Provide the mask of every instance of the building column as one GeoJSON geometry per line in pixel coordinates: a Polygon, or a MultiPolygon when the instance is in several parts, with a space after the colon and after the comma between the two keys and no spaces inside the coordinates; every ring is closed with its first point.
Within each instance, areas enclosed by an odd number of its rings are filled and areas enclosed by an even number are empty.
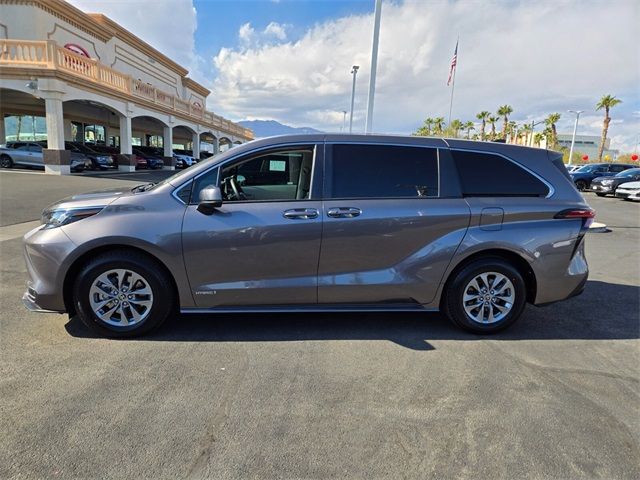
{"type": "Polygon", "coordinates": [[[132,153],[132,130],[131,117],[127,115],[123,116],[120,116],[119,120],[120,140],[120,154],[118,158],[118,170],[125,172],[134,172],[136,166],[135,159],[132,153]]]}
{"type": "Polygon", "coordinates": [[[63,107],[61,96],[57,95],[45,99],[47,140],[47,149],[43,149],[43,160],[45,168],[45,173],[50,174],[66,175],[70,174],[70,151],[65,150],[63,107]]]}
{"type": "Polygon", "coordinates": [[[163,157],[164,165],[163,170],[175,170],[175,166],[172,147],[173,143],[173,126],[165,126],[163,129],[163,137],[164,159],[163,157]]]}
{"type": "Polygon", "coordinates": [[[6,143],[6,139],[5,120],[5,116],[4,112],[0,112],[0,144],[3,145],[6,143]]]}
{"type": "Polygon", "coordinates": [[[65,141],[74,141],[75,139],[73,138],[72,131],[72,124],[71,120],[64,119],[64,135],[65,141]]]}
{"type": "Polygon", "coordinates": [[[219,139],[216,137],[214,137],[213,146],[213,151],[214,155],[216,155],[220,153],[220,148],[219,139]]]}
{"type": "Polygon", "coordinates": [[[192,138],[192,156],[197,160],[195,161],[199,161],[200,157],[200,136],[199,132],[194,132],[192,138]]]}

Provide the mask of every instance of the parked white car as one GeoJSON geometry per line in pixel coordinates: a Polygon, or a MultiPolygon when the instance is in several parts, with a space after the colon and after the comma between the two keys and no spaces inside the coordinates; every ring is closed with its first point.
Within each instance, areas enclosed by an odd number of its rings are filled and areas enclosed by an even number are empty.
{"type": "Polygon", "coordinates": [[[631,182],[625,183],[621,185],[617,188],[615,192],[615,196],[627,200],[640,201],[640,181],[631,182]]]}

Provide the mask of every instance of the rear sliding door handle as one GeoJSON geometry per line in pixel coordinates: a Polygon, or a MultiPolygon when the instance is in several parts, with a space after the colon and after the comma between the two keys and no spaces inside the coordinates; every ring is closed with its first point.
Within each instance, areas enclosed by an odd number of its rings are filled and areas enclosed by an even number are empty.
{"type": "Polygon", "coordinates": [[[330,208],[327,212],[327,216],[334,218],[351,218],[359,216],[362,212],[361,209],[353,207],[339,207],[335,208],[330,208]]]}
{"type": "Polygon", "coordinates": [[[287,210],[283,212],[283,216],[288,219],[296,220],[297,219],[313,219],[318,217],[319,213],[318,209],[312,208],[301,208],[299,209],[293,209],[287,210]]]}

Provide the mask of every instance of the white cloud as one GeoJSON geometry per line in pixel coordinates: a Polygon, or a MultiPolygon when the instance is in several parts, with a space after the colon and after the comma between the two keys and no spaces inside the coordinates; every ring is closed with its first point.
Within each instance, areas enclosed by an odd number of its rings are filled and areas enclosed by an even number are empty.
{"type": "Polygon", "coordinates": [[[275,22],[271,22],[266,27],[263,32],[265,35],[272,36],[281,41],[286,40],[287,36],[286,31],[286,26],[282,24],[275,22]]]}
{"type": "MultiPolygon", "coordinates": [[[[625,101],[612,112],[614,118],[626,120],[610,125],[611,136],[628,135],[639,122],[630,113],[640,107],[638,93],[640,48],[634,38],[639,7],[631,1],[607,2],[572,2],[429,2],[383,3],[374,127],[376,131],[410,133],[428,116],[447,116],[450,90],[445,86],[450,60],[458,33],[460,38],[454,109],[454,118],[472,119],[479,110],[494,110],[505,102],[514,106],[514,120],[539,119],[554,111],[565,112],[568,108],[587,110],[595,116],[594,105],[602,94],[611,93],[625,101]]],[[[343,110],[348,110],[351,85],[350,65],[359,64],[354,128],[362,129],[366,104],[373,14],[343,17],[315,25],[295,42],[225,48],[213,59],[219,73],[213,85],[217,94],[212,103],[224,113],[236,118],[248,117],[273,118],[289,123],[331,130],[340,129],[343,110]]],[[[560,128],[570,130],[571,117],[564,113],[560,128]]]]}
{"type": "Polygon", "coordinates": [[[238,36],[241,42],[246,43],[251,42],[255,35],[255,31],[249,22],[248,22],[240,26],[238,33],[238,36]]]}

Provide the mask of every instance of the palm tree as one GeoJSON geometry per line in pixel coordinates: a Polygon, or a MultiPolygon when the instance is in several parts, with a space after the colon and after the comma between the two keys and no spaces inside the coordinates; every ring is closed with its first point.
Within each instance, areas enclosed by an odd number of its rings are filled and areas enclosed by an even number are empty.
{"type": "Polygon", "coordinates": [[[480,111],[476,116],[477,119],[481,121],[480,134],[480,140],[483,141],[485,140],[485,133],[486,123],[487,119],[491,116],[491,113],[487,111],[480,111]]]}
{"type": "Polygon", "coordinates": [[[495,123],[500,119],[496,116],[490,115],[487,120],[490,124],[491,128],[490,135],[490,140],[492,141],[495,139],[496,133],[495,123]]]}
{"type": "Polygon", "coordinates": [[[454,137],[458,137],[459,132],[463,127],[463,125],[461,121],[457,119],[455,119],[450,122],[449,128],[454,137]]]}
{"type": "Polygon", "coordinates": [[[464,123],[463,128],[463,129],[467,131],[467,139],[470,139],[470,134],[471,130],[475,130],[475,127],[473,122],[472,121],[468,121],[464,123]]]}
{"type": "Polygon", "coordinates": [[[605,116],[603,122],[601,141],[599,146],[598,153],[598,162],[602,161],[602,157],[605,144],[607,138],[608,130],[611,119],[609,115],[610,109],[619,104],[623,102],[614,96],[610,95],[604,95],[600,100],[596,106],[596,110],[605,110],[605,116]]]}
{"type": "Polygon", "coordinates": [[[432,118],[429,118],[425,119],[424,124],[420,127],[414,133],[415,136],[430,136],[431,134],[431,128],[433,124],[434,120],[432,118]]]}
{"type": "MultiPolygon", "coordinates": [[[[508,134],[510,138],[510,142],[513,142],[516,134],[517,128],[517,123],[514,121],[509,121],[507,127],[508,134]]],[[[506,136],[505,139],[506,141],[506,136]]]]}
{"type": "Polygon", "coordinates": [[[550,131],[550,142],[553,149],[557,148],[557,132],[556,125],[558,121],[562,118],[560,113],[551,113],[545,120],[545,124],[549,127],[550,131]]]}
{"type": "Polygon", "coordinates": [[[532,131],[532,127],[531,124],[527,123],[525,124],[524,124],[521,130],[521,131],[524,135],[525,139],[524,141],[524,145],[529,145],[529,139],[532,131]]]}
{"type": "Polygon", "coordinates": [[[442,135],[444,127],[444,117],[436,117],[433,122],[434,128],[434,135],[442,135]]]}
{"type": "Polygon", "coordinates": [[[497,113],[497,114],[503,118],[503,123],[502,138],[506,140],[508,121],[508,116],[513,112],[513,108],[509,105],[503,105],[498,108],[497,113]]]}
{"type": "Polygon", "coordinates": [[[545,136],[543,133],[539,132],[537,132],[536,134],[535,132],[533,139],[533,143],[534,145],[539,147],[541,142],[545,136]]]}

